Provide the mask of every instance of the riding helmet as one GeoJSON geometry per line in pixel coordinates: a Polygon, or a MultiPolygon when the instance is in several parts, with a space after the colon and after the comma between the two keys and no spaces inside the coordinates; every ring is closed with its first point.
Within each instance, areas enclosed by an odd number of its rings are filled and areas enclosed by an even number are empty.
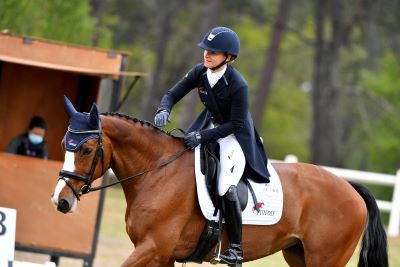
{"type": "Polygon", "coordinates": [[[223,52],[234,57],[237,57],[240,51],[240,40],[237,34],[232,30],[226,27],[216,27],[207,32],[203,39],[198,45],[201,48],[208,51],[219,52],[223,52]]]}

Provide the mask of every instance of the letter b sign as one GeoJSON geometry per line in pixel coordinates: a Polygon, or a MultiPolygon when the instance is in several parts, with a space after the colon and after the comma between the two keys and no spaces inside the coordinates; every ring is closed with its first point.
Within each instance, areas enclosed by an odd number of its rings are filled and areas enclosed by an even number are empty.
{"type": "Polygon", "coordinates": [[[8,261],[13,261],[14,257],[15,243],[16,217],[16,210],[14,209],[4,208],[0,207],[0,262],[0,266],[8,266],[6,265],[1,265],[8,261]]]}

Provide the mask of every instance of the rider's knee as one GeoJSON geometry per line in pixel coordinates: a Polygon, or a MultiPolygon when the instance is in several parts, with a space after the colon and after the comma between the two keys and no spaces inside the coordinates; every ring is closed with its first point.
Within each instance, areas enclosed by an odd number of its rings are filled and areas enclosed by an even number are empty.
{"type": "Polygon", "coordinates": [[[225,195],[228,200],[233,201],[237,199],[238,197],[237,187],[235,185],[231,185],[228,189],[225,195]]]}

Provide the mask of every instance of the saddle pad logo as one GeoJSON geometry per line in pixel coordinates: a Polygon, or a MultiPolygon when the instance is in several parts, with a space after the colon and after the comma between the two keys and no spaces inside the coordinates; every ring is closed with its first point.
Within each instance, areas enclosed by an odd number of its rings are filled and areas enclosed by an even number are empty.
{"type": "MultiPolygon", "coordinates": [[[[264,202],[258,202],[257,205],[258,208],[261,209],[262,209],[265,204],[264,202]]],[[[256,212],[257,210],[256,206],[254,205],[252,209],[252,212],[256,212]]]]}

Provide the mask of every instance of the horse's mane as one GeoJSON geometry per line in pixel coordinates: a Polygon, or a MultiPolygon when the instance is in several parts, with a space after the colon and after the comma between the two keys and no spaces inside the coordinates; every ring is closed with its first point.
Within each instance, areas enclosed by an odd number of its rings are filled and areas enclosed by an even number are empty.
{"type": "Polygon", "coordinates": [[[172,134],[161,129],[149,122],[144,120],[141,120],[126,114],[122,114],[117,112],[105,112],[100,114],[107,116],[111,116],[116,117],[123,118],[136,124],[140,124],[142,126],[147,126],[154,129],[154,130],[163,134],[165,134],[172,137],[179,138],[179,137],[172,135],[172,134]]]}

